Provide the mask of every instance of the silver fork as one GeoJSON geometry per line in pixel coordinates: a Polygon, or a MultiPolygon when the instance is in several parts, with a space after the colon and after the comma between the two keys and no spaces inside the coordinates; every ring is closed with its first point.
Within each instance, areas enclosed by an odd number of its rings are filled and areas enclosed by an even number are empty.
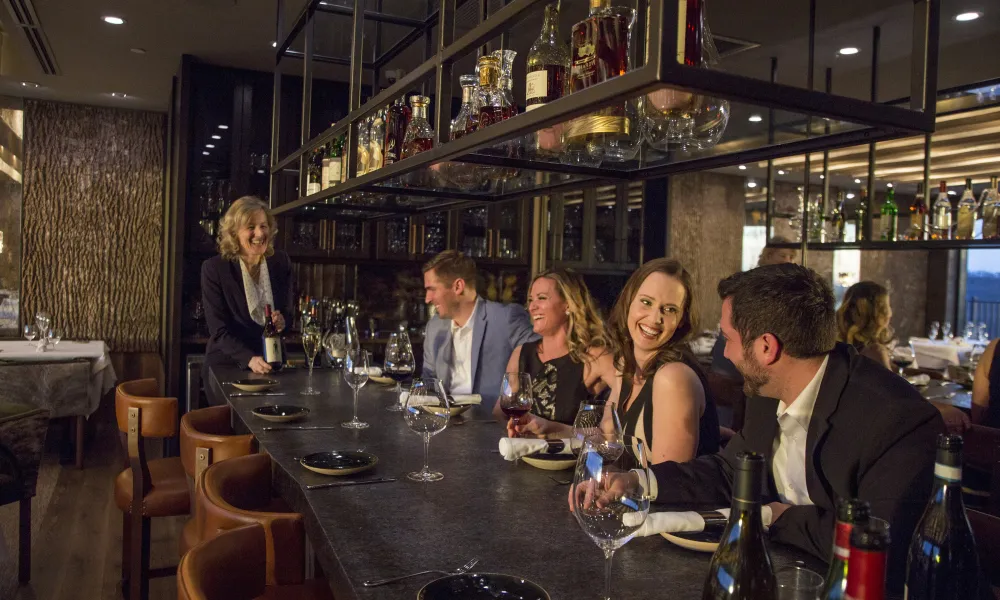
{"type": "Polygon", "coordinates": [[[466,573],[475,566],[479,562],[480,558],[473,558],[461,567],[450,571],[440,570],[427,570],[402,576],[376,580],[368,580],[363,582],[363,586],[368,587],[375,587],[399,581],[418,576],[434,573],[444,575],[458,575],[466,573]]]}

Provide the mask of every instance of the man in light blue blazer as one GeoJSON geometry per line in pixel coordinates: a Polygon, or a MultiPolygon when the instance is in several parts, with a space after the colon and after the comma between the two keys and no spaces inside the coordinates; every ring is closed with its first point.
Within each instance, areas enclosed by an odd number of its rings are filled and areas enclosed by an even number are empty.
{"type": "Polygon", "coordinates": [[[491,411],[497,399],[508,361],[514,349],[521,344],[539,338],[533,331],[527,311],[521,305],[504,305],[479,297],[476,290],[477,271],[474,261],[455,250],[448,250],[437,255],[423,267],[426,303],[434,305],[437,314],[427,324],[423,346],[424,352],[422,376],[440,379],[448,393],[455,394],[475,393],[482,396],[484,406],[491,411]]]}

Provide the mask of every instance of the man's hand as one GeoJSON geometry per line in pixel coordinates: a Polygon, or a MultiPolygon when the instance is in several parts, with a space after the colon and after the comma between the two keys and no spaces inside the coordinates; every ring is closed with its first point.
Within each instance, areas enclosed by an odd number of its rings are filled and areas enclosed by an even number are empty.
{"type": "Polygon", "coordinates": [[[779,502],[773,502],[768,505],[771,508],[772,512],[771,524],[774,524],[786,510],[793,505],[786,504],[779,502]]]}
{"type": "Polygon", "coordinates": [[[272,320],[278,332],[284,331],[286,323],[284,318],[281,312],[277,310],[272,310],[272,320]]]}
{"type": "Polygon", "coordinates": [[[260,356],[253,356],[248,363],[248,368],[255,373],[262,374],[270,373],[272,370],[271,366],[260,356]]]}
{"type": "Polygon", "coordinates": [[[970,427],[971,423],[969,416],[957,407],[940,404],[935,404],[939,410],[949,433],[956,434],[962,434],[970,427]]]}
{"type": "Polygon", "coordinates": [[[571,485],[568,495],[568,504],[570,512],[574,512],[574,508],[578,505],[585,510],[592,509],[596,503],[597,509],[602,509],[610,504],[617,498],[628,495],[629,490],[633,490],[642,485],[635,472],[627,473],[606,473],[600,482],[593,479],[588,480],[578,485],[571,485]]]}

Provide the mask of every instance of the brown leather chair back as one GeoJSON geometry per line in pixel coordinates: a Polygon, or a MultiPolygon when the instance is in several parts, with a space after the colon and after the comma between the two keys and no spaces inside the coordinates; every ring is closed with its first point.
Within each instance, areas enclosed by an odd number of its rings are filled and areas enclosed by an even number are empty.
{"type": "Polygon", "coordinates": [[[1000,583],[1000,517],[973,510],[966,509],[966,513],[974,535],[980,563],[980,569],[985,575],[989,583],[996,590],[1000,583]]]}
{"type": "Polygon", "coordinates": [[[142,380],[126,381],[116,387],[116,418],[119,430],[127,434],[129,430],[129,408],[140,408],[139,436],[143,437],[166,438],[177,434],[178,415],[177,410],[177,398],[157,397],[158,386],[155,379],[140,379],[142,380]]]}
{"type": "Polygon", "coordinates": [[[264,527],[258,524],[250,524],[221,533],[190,550],[181,560],[177,572],[178,600],[251,600],[262,595],[265,590],[265,580],[266,548],[264,527]]]}
{"type": "Polygon", "coordinates": [[[215,463],[202,472],[198,493],[196,516],[201,520],[199,527],[202,540],[207,540],[224,531],[252,523],[259,523],[264,527],[266,540],[266,585],[302,584],[304,578],[305,556],[304,547],[305,535],[301,514],[289,512],[274,512],[275,502],[272,496],[271,458],[265,454],[252,454],[215,463]]]}
{"type": "Polygon", "coordinates": [[[965,466],[986,475],[990,480],[989,495],[987,506],[988,510],[992,515],[1000,517],[1000,429],[976,425],[972,425],[963,435],[963,459],[965,466]]]}
{"type": "Polygon", "coordinates": [[[185,471],[189,477],[193,478],[202,470],[212,463],[240,456],[244,456],[252,452],[253,435],[234,435],[231,426],[231,408],[227,405],[189,411],[180,419],[180,454],[185,471]],[[207,451],[199,454],[199,448],[207,451]]]}

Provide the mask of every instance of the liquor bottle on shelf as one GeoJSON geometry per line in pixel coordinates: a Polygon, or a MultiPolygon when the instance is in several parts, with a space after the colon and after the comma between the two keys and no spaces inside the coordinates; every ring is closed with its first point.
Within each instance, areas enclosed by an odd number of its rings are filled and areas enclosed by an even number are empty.
{"type": "Polygon", "coordinates": [[[272,370],[276,371],[280,370],[284,362],[283,357],[282,340],[273,322],[271,304],[265,305],[265,321],[262,336],[262,341],[263,359],[271,366],[272,370]]]}
{"type": "Polygon", "coordinates": [[[836,200],[832,203],[830,213],[826,216],[825,237],[825,241],[830,242],[843,242],[845,231],[844,208],[845,197],[843,191],[839,192],[836,200]]]}
{"type": "Polygon", "coordinates": [[[967,178],[965,189],[958,203],[957,218],[957,222],[955,234],[955,239],[971,240],[974,236],[974,230],[978,205],[973,194],[972,187],[972,178],[967,178]]]}
{"type": "Polygon", "coordinates": [[[848,561],[847,582],[844,596],[845,600],[885,600],[885,586],[886,563],[890,540],[888,525],[883,521],[870,520],[866,525],[854,527],[850,537],[851,545],[848,561]]]}
{"type": "Polygon", "coordinates": [[[910,207],[910,228],[906,237],[909,240],[923,240],[926,236],[928,225],[928,210],[922,183],[918,183],[915,197],[913,202],[910,207]]]}
{"type": "Polygon", "coordinates": [[[384,151],[384,164],[388,165],[398,161],[401,157],[402,148],[410,116],[410,112],[403,98],[398,98],[390,107],[387,112],[385,132],[384,151]]]}
{"type": "Polygon", "coordinates": [[[898,207],[895,201],[895,188],[889,187],[886,195],[886,199],[881,209],[880,229],[881,231],[881,241],[897,241],[898,207]]]}
{"type": "MultiPolygon", "coordinates": [[[[450,139],[455,140],[470,132],[475,130],[475,123],[470,128],[470,120],[473,119],[474,105],[474,96],[477,90],[477,78],[475,75],[468,74],[459,76],[462,91],[462,104],[454,120],[452,120],[450,128],[450,139]]],[[[478,122],[477,114],[474,122],[478,122]]]]}
{"type": "Polygon", "coordinates": [[[517,52],[513,50],[496,50],[491,54],[499,60],[500,68],[500,75],[498,83],[498,88],[503,99],[503,105],[502,116],[504,120],[512,117],[518,115],[518,108],[513,98],[512,86],[513,74],[513,65],[517,52]]]}
{"type": "Polygon", "coordinates": [[[983,192],[980,202],[982,210],[983,222],[982,235],[983,239],[1000,239],[1000,190],[998,190],[998,177],[994,175],[991,178],[990,186],[983,192]]]}
{"type": "Polygon", "coordinates": [[[312,152],[308,161],[307,174],[308,177],[306,191],[306,195],[311,195],[317,193],[322,190],[321,177],[322,168],[319,150],[312,152]]]}
{"type": "Polygon", "coordinates": [[[336,138],[329,144],[327,159],[328,163],[325,187],[332,187],[338,184],[342,181],[342,150],[343,138],[336,138]]]}
{"type": "Polygon", "coordinates": [[[858,197],[858,202],[854,217],[855,233],[855,242],[866,241],[865,234],[865,225],[867,217],[867,209],[869,200],[867,190],[863,187],[858,197]]]}
{"type": "Polygon", "coordinates": [[[331,162],[330,150],[332,143],[321,148],[317,151],[321,157],[320,189],[325,190],[330,186],[329,181],[329,174],[331,162]]]}
{"type": "Polygon", "coordinates": [[[477,66],[479,81],[475,105],[478,109],[478,120],[473,130],[487,127],[494,123],[504,120],[507,109],[505,105],[504,95],[499,86],[501,72],[499,59],[492,55],[484,55],[478,59],[477,66]]]}
{"type": "Polygon", "coordinates": [[[356,175],[360,177],[369,171],[371,155],[370,150],[370,133],[372,117],[368,117],[359,124],[356,154],[357,152],[357,168],[356,175]]]}
{"type": "Polygon", "coordinates": [[[934,487],[932,495],[911,539],[907,560],[905,591],[907,600],[979,599],[980,571],[975,539],[966,516],[961,485],[963,439],[957,435],[939,435],[934,471],[934,487]]]}
{"type": "Polygon", "coordinates": [[[526,61],[526,87],[525,98],[526,110],[530,111],[563,96],[566,90],[570,59],[567,47],[559,38],[559,12],[558,5],[554,3],[546,6],[541,33],[530,48],[526,61]]]}
{"type": "Polygon", "coordinates": [[[369,172],[379,169],[384,165],[384,144],[386,132],[386,109],[379,109],[372,119],[369,135],[369,172]]]}
{"type": "Polygon", "coordinates": [[[946,181],[941,181],[939,187],[939,193],[934,203],[933,208],[931,235],[932,239],[943,240],[947,240],[951,239],[952,214],[952,205],[947,192],[947,185],[946,181]]]}
{"type": "Polygon", "coordinates": [[[773,600],[777,598],[777,589],[769,555],[764,540],[764,530],[761,518],[761,500],[766,462],[764,456],[756,453],[748,452],[738,454],[733,493],[733,499],[729,520],[718,547],[712,557],[709,573],[703,588],[702,600],[773,600]]]}
{"type": "Polygon", "coordinates": [[[843,600],[845,595],[847,583],[849,558],[851,545],[850,541],[851,535],[855,527],[865,528],[868,523],[870,508],[868,503],[857,499],[841,499],[837,506],[837,516],[834,533],[833,549],[829,567],[825,580],[824,587],[819,600],[843,600]]]}
{"type": "Polygon", "coordinates": [[[429,98],[421,95],[410,96],[410,103],[412,111],[412,115],[405,134],[401,158],[405,159],[432,148],[434,144],[434,132],[428,121],[429,98]]]}
{"type": "Polygon", "coordinates": [[[817,194],[809,203],[809,225],[808,238],[810,242],[825,242],[825,229],[824,225],[825,217],[823,209],[823,194],[817,194]]]}

